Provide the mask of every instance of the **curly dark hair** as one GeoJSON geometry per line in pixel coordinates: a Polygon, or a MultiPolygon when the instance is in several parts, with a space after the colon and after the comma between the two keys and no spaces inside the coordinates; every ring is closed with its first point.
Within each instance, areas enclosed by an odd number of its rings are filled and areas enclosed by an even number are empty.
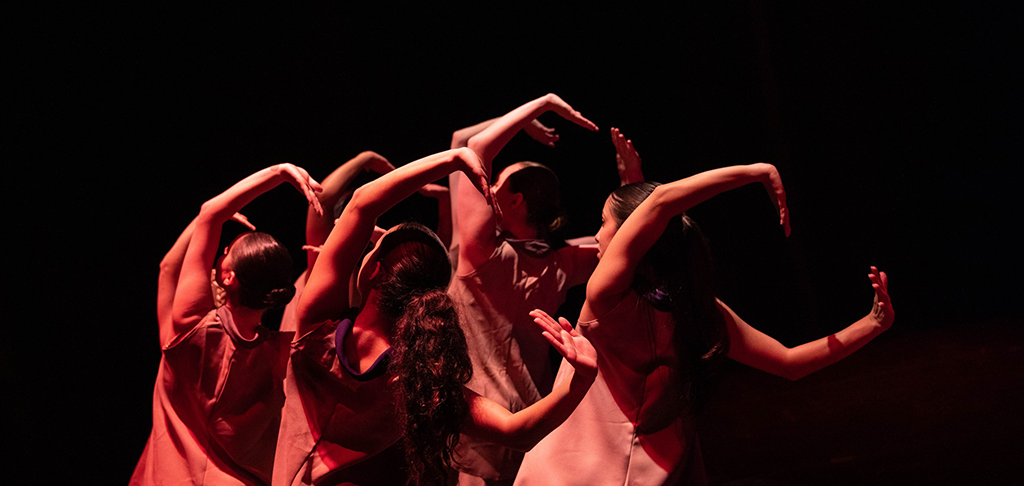
{"type": "Polygon", "coordinates": [[[394,319],[392,359],[388,373],[397,378],[396,397],[405,430],[403,442],[412,484],[446,484],[453,460],[453,454],[461,428],[470,411],[462,389],[472,375],[472,367],[455,304],[445,291],[451,276],[451,267],[446,250],[439,244],[413,238],[388,251],[380,259],[384,277],[377,287],[379,294],[378,306],[385,316],[394,319]]]}
{"type": "MultiPolygon", "coordinates": [[[[729,336],[725,321],[717,307],[712,254],[707,239],[694,221],[684,214],[679,218],[674,218],[663,233],[638,264],[632,287],[639,295],[649,297],[658,293],[667,294],[668,309],[676,322],[673,337],[676,354],[680,362],[679,382],[688,411],[699,412],[705,404],[713,367],[724,358],[729,348],[729,336]]],[[[621,186],[609,195],[611,215],[621,224],[660,184],[651,182],[639,182],[621,186]]]]}

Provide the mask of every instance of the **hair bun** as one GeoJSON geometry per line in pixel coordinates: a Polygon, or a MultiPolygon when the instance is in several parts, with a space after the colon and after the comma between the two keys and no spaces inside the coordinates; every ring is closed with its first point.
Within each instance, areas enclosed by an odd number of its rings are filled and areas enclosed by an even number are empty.
{"type": "Polygon", "coordinates": [[[294,297],[296,290],[292,284],[287,287],[274,289],[267,293],[262,302],[269,308],[276,309],[285,306],[294,297]]]}

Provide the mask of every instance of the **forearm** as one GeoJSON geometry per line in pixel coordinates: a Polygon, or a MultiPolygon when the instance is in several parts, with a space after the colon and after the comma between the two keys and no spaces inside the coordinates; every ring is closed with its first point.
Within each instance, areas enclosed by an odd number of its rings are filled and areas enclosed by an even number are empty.
{"type": "Polygon", "coordinates": [[[452,138],[450,148],[454,149],[458,148],[467,147],[469,139],[476,135],[494,123],[499,118],[493,118],[465,128],[460,129],[454,132],[452,138]]]}
{"type": "Polygon", "coordinates": [[[405,199],[425,185],[442,178],[457,169],[456,159],[460,150],[467,149],[457,149],[442,152],[428,156],[400,167],[365,185],[356,190],[349,204],[366,215],[375,219],[399,202],[405,199]]]}
{"type": "Polygon", "coordinates": [[[657,214],[662,218],[670,218],[680,214],[705,201],[717,195],[751,183],[762,182],[766,175],[768,164],[750,164],[752,165],[733,166],[710,170],[695,175],[675,182],[662,185],[655,189],[649,198],[657,214]]]}
{"type": "Polygon", "coordinates": [[[275,165],[259,171],[238,182],[222,193],[203,204],[199,215],[197,224],[221,224],[231,218],[233,214],[239,211],[250,202],[261,194],[280,184],[283,180],[280,165],[275,165]]]}
{"type": "MultiPolygon", "coordinates": [[[[324,210],[319,213],[312,205],[307,209],[306,230],[306,244],[312,246],[322,246],[334,225],[335,216],[333,209],[358,175],[368,168],[368,164],[381,157],[373,151],[364,151],[338,167],[327,176],[321,183],[323,191],[317,196],[324,210]]],[[[316,252],[311,252],[307,257],[307,268],[311,268],[316,258],[316,252]]]]}
{"type": "Polygon", "coordinates": [[[785,362],[785,370],[783,376],[792,380],[799,379],[847,357],[881,334],[885,330],[880,323],[869,315],[860,319],[841,331],[820,339],[794,347],[788,350],[785,362]]]}
{"type": "Polygon", "coordinates": [[[490,172],[490,165],[492,160],[513,137],[520,130],[540,115],[549,109],[550,95],[546,95],[527,103],[515,109],[491,123],[483,130],[469,139],[467,146],[475,151],[483,159],[485,171],[490,172]]]}
{"type": "Polygon", "coordinates": [[[487,420],[474,420],[475,424],[466,431],[479,438],[508,448],[525,452],[531,449],[548,434],[563,423],[573,412],[585,396],[594,380],[593,376],[587,377],[575,372],[570,380],[557,386],[550,394],[532,405],[516,413],[504,412],[503,416],[494,424],[487,423],[487,420]]]}
{"type": "Polygon", "coordinates": [[[444,196],[437,198],[438,204],[438,224],[436,233],[448,249],[451,245],[453,236],[453,216],[451,198],[450,192],[447,197],[444,196]]]}

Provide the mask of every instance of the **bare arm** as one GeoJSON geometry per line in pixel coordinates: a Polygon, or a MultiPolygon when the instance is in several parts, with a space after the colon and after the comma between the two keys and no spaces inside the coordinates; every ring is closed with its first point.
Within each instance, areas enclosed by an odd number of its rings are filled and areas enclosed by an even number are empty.
{"type": "MultiPolygon", "coordinates": [[[[577,124],[591,130],[597,130],[596,126],[554,94],[548,94],[525,104],[515,109],[492,123],[479,133],[468,140],[468,147],[480,155],[485,173],[491,174],[492,162],[494,158],[516,133],[545,112],[552,111],[577,124]]],[[[491,210],[481,204],[481,200],[470,188],[462,187],[457,182],[456,186],[458,202],[456,206],[458,239],[460,243],[459,262],[460,269],[472,270],[487,260],[493,252],[496,244],[495,233],[495,221],[491,210]]]]}
{"type": "MultiPolygon", "coordinates": [[[[449,176],[450,196],[448,202],[450,216],[447,220],[442,217],[438,234],[450,249],[460,244],[458,212],[458,189],[460,177],[459,173],[454,173],[449,176]],[[446,240],[442,232],[447,231],[450,237],[446,240]]],[[[523,131],[538,142],[550,147],[554,146],[559,137],[555,130],[544,125],[538,119],[533,119],[523,127],[523,131]]],[[[467,147],[469,139],[478,134],[496,122],[500,118],[493,118],[468,127],[457,130],[453,134],[450,147],[453,149],[467,147]]],[[[486,173],[490,174],[489,167],[486,173]]]]}
{"type": "Polygon", "coordinates": [[[746,365],[792,380],[796,380],[845,358],[892,326],[894,315],[887,289],[887,275],[872,266],[870,277],[875,293],[874,302],[870,313],[835,334],[788,349],[777,341],[750,326],[720,300],[718,306],[726,322],[730,339],[729,357],[746,365]]]}
{"type": "Polygon", "coordinates": [[[467,148],[438,153],[405,165],[357,189],[326,241],[315,264],[310,271],[305,289],[300,299],[297,313],[299,335],[305,334],[314,323],[341,315],[349,306],[349,296],[350,277],[363,255],[363,251],[374,229],[376,220],[384,212],[428,183],[441,178],[458,169],[472,175],[476,185],[486,190],[487,182],[476,154],[467,148]]]}
{"type": "MultiPolygon", "coordinates": [[[[394,170],[394,166],[385,158],[373,151],[364,151],[338,167],[327,176],[321,183],[323,190],[318,196],[321,206],[328,210],[318,212],[311,206],[307,212],[306,233],[306,245],[312,247],[319,247],[324,244],[334,225],[334,215],[332,210],[342,196],[346,194],[353,180],[364,170],[371,170],[380,174],[384,174],[394,170]]],[[[317,251],[307,251],[307,268],[311,268],[318,256],[317,251]]]]}
{"type": "Polygon", "coordinates": [[[182,265],[187,248],[196,224],[195,218],[186,227],[160,262],[159,267],[157,305],[157,316],[159,328],[159,337],[161,346],[168,344],[174,337],[174,330],[172,312],[175,293],[182,265]]]}
{"type": "MultiPolygon", "coordinates": [[[[195,217],[185,228],[159,264],[157,307],[157,314],[159,330],[159,337],[161,346],[167,345],[174,336],[173,317],[173,302],[184,257],[194,230],[196,223],[195,217]]],[[[231,218],[250,228],[251,231],[256,229],[241,213],[237,213],[231,218]]]]}
{"type": "Polygon", "coordinates": [[[779,175],[775,168],[768,164],[755,164],[744,166],[735,166],[711,170],[668,184],[657,187],[650,196],[637,207],[618,229],[588,283],[587,292],[587,308],[598,317],[609,311],[619,302],[629,289],[633,279],[637,264],[663,233],[670,220],[696,205],[718,194],[755,182],[764,183],[779,211],[781,224],[789,235],[788,213],[785,203],[785,195],[779,175]]]}
{"type": "Polygon", "coordinates": [[[199,214],[194,221],[195,225],[185,253],[173,301],[172,312],[173,336],[192,328],[214,306],[210,283],[210,270],[213,265],[223,223],[256,197],[283,182],[288,182],[304,193],[310,204],[320,208],[315,194],[320,190],[319,184],[308,176],[306,171],[291,164],[280,164],[259,171],[240,181],[224,192],[203,204],[199,214]]]}
{"type": "Polygon", "coordinates": [[[531,313],[536,323],[544,329],[543,334],[574,368],[574,373],[571,379],[560,384],[548,395],[532,405],[516,413],[511,413],[496,403],[465,388],[466,399],[470,406],[470,416],[463,428],[463,432],[479,439],[516,450],[527,451],[568,418],[585,396],[596,377],[597,369],[597,353],[587,339],[574,330],[566,319],[560,318],[558,322],[542,311],[536,310],[531,313]]]}

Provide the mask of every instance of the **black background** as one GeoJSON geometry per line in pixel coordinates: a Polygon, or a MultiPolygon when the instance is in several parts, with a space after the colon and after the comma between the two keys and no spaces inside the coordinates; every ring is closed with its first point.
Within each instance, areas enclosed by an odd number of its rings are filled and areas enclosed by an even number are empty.
{"type": "MultiPolygon", "coordinates": [[[[864,315],[870,307],[869,264],[889,272],[896,326],[858,354],[796,385],[756,372],[729,367],[703,436],[709,472],[716,483],[754,479],[756,484],[901,481],[943,469],[997,480],[1020,474],[1021,391],[1021,161],[1021,12],[1019,6],[977,3],[780,5],[755,1],[649,9],[633,1],[613,8],[521,4],[503,7],[353,7],[340,3],[232,7],[182,4],[61,7],[43,6],[17,14],[6,78],[15,81],[7,96],[5,204],[7,316],[1,354],[5,443],[15,444],[14,466],[42,478],[93,478],[115,484],[126,482],[149,434],[152,386],[159,358],[154,311],[157,263],[203,202],[257,169],[285,161],[302,166],[318,179],[361,150],[376,150],[398,165],[447,148],[453,130],[493,117],[547,92],[557,93],[601,128],[593,134],[549,114],[541,119],[562,134],[557,149],[545,148],[520,135],[510,145],[503,162],[526,158],[546,163],[560,174],[575,236],[595,233],[602,201],[617,182],[608,128],[616,125],[637,145],[648,180],[669,181],[717,166],[766,161],[779,167],[789,196],[793,234],[784,238],[762,188],[750,185],[691,211],[711,240],[721,276],[719,295],[749,322],[790,346],[821,337],[864,315]],[[887,459],[816,456],[815,426],[851,420],[900,444],[887,459]],[[935,374],[915,364],[941,362],[953,342],[1002,350],[996,367],[947,366],[935,374]],[[827,396],[829,406],[856,408],[858,400],[871,402],[859,416],[819,410],[814,420],[789,417],[790,435],[771,416],[787,402],[818,404],[827,396]],[[927,408],[945,411],[920,423],[910,407],[880,420],[878,414],[914,402],[922,379],[936,386],[927,408]],[[934,455],[922,438],[941,437],[944,455],[934,455]],[[947,383],[970,383],[972,388],[944,389],[947,383]],[[863,476],[840,476],[855,467],[863,476]],[[1009,400],[996,408],[977,405],[1009,400]]],[[[304,200],[284,186],[258,199],[244,211],[252,222],[292,247],[300,271],[304,200]]],[[[413,216],[433,225],[433,203],[415,196],[389,218],[413,216]]],[[[883,442],[877,434],[839,434],[819,443],[883,442]]]]}

